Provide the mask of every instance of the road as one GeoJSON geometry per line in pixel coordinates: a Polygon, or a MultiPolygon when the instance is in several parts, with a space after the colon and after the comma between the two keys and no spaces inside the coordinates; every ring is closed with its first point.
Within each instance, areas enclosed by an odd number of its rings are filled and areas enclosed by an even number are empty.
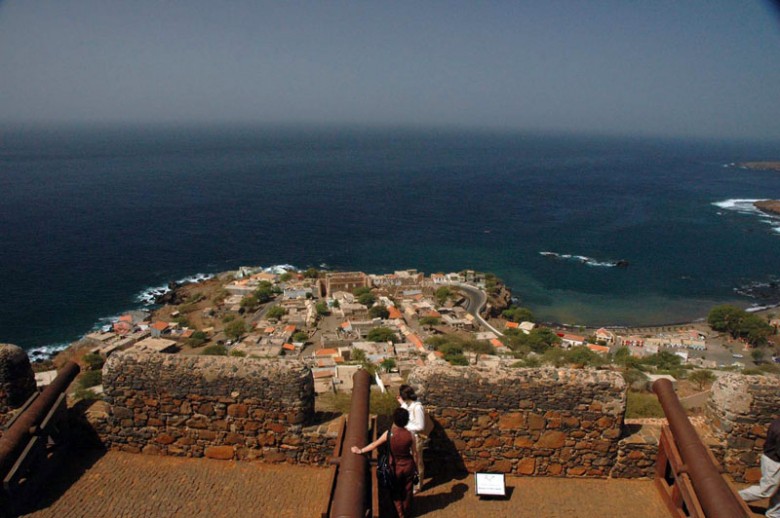
{"type": "Polygon", "coordinates": [[[498,336],[503,336],[503,333],[502,333],[492,326],[480,315],[480,312],[487,302],[487,296],[485,292],[473,286],[463,283],[458,283],[452,285],[464,293],[468,301],[465,308],[469,314],[473,316],[486,328],[493,332],[498,336]]]}

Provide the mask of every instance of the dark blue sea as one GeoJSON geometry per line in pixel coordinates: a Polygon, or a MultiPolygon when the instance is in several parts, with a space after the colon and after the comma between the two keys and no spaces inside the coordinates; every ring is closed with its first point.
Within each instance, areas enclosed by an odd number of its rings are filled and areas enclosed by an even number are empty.
{"type": "Polygon", "coordinates": [[[471,268],[497,273],[541,320],[578,324],[653,324],[699,319],[715,303],[761,304],[778,301],[744,296],[735,289],[776,282],[780,274],[780,220],[760,215],[746,200],[780,198],[780,173],[727,167],[739,161],[780,159],[780,144],[691,141],[399,129],[323,128],[62,127],[0,129],[0,340],[31,349],[75,340],[105,318],[140,305],[138,297],[147,288],[199,273],[212,273],[249,265],[287,264],[376,272],[415,267],[427,273],[471,268]],[[618,259],[629,262],[625,268],[611,266],[618,259]]]}

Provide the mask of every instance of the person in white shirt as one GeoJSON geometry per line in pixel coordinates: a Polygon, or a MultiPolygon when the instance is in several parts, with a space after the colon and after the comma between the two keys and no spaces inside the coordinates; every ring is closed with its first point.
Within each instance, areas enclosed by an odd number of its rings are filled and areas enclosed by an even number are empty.
{"type": "Polygon", "coordinates": [[[415,442],[414,452],[418,473],[418,482],[413,489],[415,493],[419,492],[422,486],[424,475],[424,467],[422,451],[424,439],[420,436],[425,428],[425,413],[422,405],[418,400],[417,396],[414,390],[411,386],[404,384],[399,387],[399,395],[397,399],[401,407],[405,409],[409,412],[409,421],[405,428],[413,435],[415,442]]]}

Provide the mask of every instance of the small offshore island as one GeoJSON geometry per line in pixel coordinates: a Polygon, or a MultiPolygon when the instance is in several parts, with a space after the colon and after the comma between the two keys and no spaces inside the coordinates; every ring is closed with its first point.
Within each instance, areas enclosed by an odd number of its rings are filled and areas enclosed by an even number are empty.
{"type": "MultiPolygon", "coordinates": [[[[635,357],[634,372],[640,362],[683,377],[685,368],[754,368],[762,363],[771,371],[778,320],[760,317],[727,305],[737,318],[754,326],[746,331],[721,328],[711,322],[641,328],[612,327],[595,329],[538,323],[530,309],[514,305],[511,291],[494,275],[471,270],[427,275],[414,269],[382,274],[325,271],[312,268],[301,272],[288,267],[243,267],[233,271],[179,285],[174,283],[157,294],[155,311],[130,311],[100,330],[87,335],[55,358],[55,364],[68,359],[98,366],[115,352],[130,349],[189,356],[224,356],[303,361],[312,369],[317,393],[339,392],[359,367],[380,374],[386,384],[397,384],[416,368],[429,364],[537,367],[545,364],[605,367],[618,358],[624,367],[626,357],[635,357]]],[[[98,373],[83,388],[100,384],[98,373]]]]}

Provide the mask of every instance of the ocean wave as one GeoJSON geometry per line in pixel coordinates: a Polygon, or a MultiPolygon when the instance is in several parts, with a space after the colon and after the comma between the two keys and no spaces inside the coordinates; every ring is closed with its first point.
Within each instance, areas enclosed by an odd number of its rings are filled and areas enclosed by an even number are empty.
{"type": "Polygon", "coordinates": [[[764,213],[754,206],[754,203],[763,199],[729,199],[712,203],[711,204],[722,209],[745,213],[760,214],[764,215],[764,213]]]}
{"type": "Polygon", "coordinates": [[[571,261],[593,267],[604,267],[608,268],[628,266],[628,262],[624,260],[607,260],[607,261],[595,259],[587,256],[570,254],[564,254],[548,251],[542,251],[538,253],[543,256],[558,259],[571,261]]]}
{"type": "Polygon", "coordinates": [[[33,348],[26,351],[30,360],[33,362],[47,360],[53,358],[56,354],[70,346],[70,342],[60,342],[62,343],[57,343],[33,348]]]}
{"type": "MultiPolygon", "coordinates": [[[[169,285],[162,285],[160,286],[148,287],[136,295],[135,300],[146,306],[154,305],[157,298],[162,295],[170,291],[169,285]]],[[[213,278],[215,274],[198,273],[175,281],[178,285],[202,282],[213,278]]]]}
{"type": "Polygon", "coordinates": [[[274,265],[261,269],[266,273],[272,273],[280,275],[290,271],[298,271],[298,268],[292,265],[288,264],[282,264],[278,265],[274,265]]]}
{"type": "MultiPolygon", "coordinates": [[[[758,217],[760,222],[770,225],[775,233],[780,233],[780,217],[769,214],[755,207],[754,203],[764,199],[729,199],[712,203],[712,205],[722,209],[735,212],[740,214],[758,217]]],[[[717,212],[720,216],[723,213],[717,212]]]]}

